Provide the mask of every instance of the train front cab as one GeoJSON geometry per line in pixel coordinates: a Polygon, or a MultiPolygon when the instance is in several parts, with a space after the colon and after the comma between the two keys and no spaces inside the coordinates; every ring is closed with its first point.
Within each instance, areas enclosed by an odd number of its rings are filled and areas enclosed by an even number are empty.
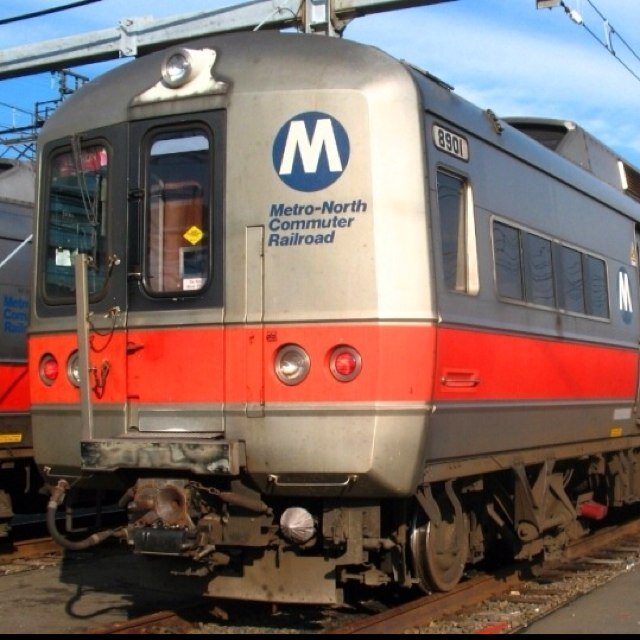
{"type": "Polygon", "coordinates": [[[114,532],[140,553],[184,555],[211,568],[210,594],[221,597],[290,602],[336,602],[346,582],[448,590],[497,542],[517,557],[532,557],[584,532],[582,512],[597,515],[640,494],[634,467],[638,316],[610,302],[637,298],[636,208],[627,197],[452,94],[449,87],[372,49],[342,41],[274,34],[242,34],[191,45],[213,71],[180,87],[155,79],[177,49],[145,57],[79,91],[52,117],[42,135],[40,174],[42,193],[30,342],[35,455],[58,505],[70,485],[121,487],[129,523],[114,532]],[[281,68],[281,60],[296,61],[283,73],[263,73],[281,68]],[[247,50],[263,65],[246,63],[247,50]]]}
{"type": "MultiPolygon", "coordinates": [[[[334,43],[348,52],[328,51],[323,40],[260,34],[250,46],[273,69],[283,57],[301,62],[265,90],[262,70],[244,62],[243,36],[221,38],[213,72],[190,98],[153,83],[166,54],[149,56],[131,65],[131,95],[123,96],[121,115],[102,127],[82,108],[85,92],[77,92],[49,122],[42,139],[40,174],[42,190],[36,292],[30,345],[36,456],[59,505],[68,487],[106,485],[127,491],[129,525],[119,532],[137,552],[194,556],[212,567],[211,595],[277,601],[339,601],[344,581],[388,582],[392,567],[381,572],[368,557],[399,555],[390,535],[410,517],[392,500],[413,495],[422,473],[431,380],[429,367],[434,337],[427,252],[422,137],[416,90],[405,68],[377,51],[372,56],[353,44],[334,43]],[[318,185],[304,191],[294,179],[305,180],[300,154],[318,154],[318,185]],[[306,68],[321,59],[336,67],[322,91],[306,68]],[[370,151],[398,145],[398,127],[387,126],[390,108],[398,111],[403,152],[399,158],[370,151]],[[311,142],[314,129],[332,138],[318,146],[311,142]],[[341,166],[340,172],[326,171],[328,162],[341,166]],[[79,134],[74,131],[82,121],[92,121],[79,134]]],[[[118,72],[98,84],[91,104],[108,100],[117,112],[118,72]]],[[[405,587],[413,584],[407,566],[399,572],[405,587]]]]}

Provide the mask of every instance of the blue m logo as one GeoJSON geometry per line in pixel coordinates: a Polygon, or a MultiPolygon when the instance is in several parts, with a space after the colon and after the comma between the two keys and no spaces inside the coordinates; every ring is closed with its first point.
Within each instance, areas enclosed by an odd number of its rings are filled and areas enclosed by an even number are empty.
{"type": "Polygon", "coordinates": [[[274,168],[283,182],[295,190],[308,192],[320,190],[330,185],[340,177],[347,166],[350,150],[348,136],[344,128],[335,118],[320,112],[307,112],[295,116],[282,126],[275,138],[272,151],[274,168]]]}

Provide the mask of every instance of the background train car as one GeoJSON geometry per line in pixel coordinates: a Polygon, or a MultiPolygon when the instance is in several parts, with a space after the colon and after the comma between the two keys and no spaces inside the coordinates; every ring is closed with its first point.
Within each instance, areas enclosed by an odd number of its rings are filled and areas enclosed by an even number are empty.
{"type": "Polygon", "coordinates": [[[52,494],[48,515],[53,534],[65,546],[89,545],[111,535],[125,539],[137,553],[181,555],[210,571],[208,591],[213,596],[285,602],[337,602],[348,583],[448,591],[464,576],[465,567],[496,553],[523,559],[556,552],[612,509],[640,496],[636,395],[638,390],[638,202],[628,193],[638,174],[574,124],[542,121],[506,122],[458,97],[447,84],[374,48],[318,35],[258,33],[211,37],[145,56],[82,87],[47,121],[39,141],[39,199],[29,348],[35,455],[52,494]],[[129,521],[96,537],[77,540],[55,529],[55,512],[71,486],[122,487],[129,521]]]}
{"type": "Polygon", "coordinates": [[[27,366],[27,334],[32,255],[31,235],[35,193],[33,163],[0,159],[0,393],[0,536],[7,536],[14,508],[21,510],[42,509],[45,504],[44,498],[38,499],[38,490],[43,484],[33,462],[33,446],[30,419],[30,405],[27,366]]]}

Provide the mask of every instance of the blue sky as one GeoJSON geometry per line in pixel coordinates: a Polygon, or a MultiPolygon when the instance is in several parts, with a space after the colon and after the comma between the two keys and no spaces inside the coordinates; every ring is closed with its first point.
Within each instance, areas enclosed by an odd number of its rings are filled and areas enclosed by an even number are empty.
{"type": "MultiPolygon", "coordinates": [[[[640,0],[564,0],[565,5],[582,15],[583,25],[574,23],[562,8],[537,10],[535,0],[454,0],[431,6],[399,10],[355,19],[346,28],[343,37],[376,46],[399,58],[405,59],[425,69],[454,86],[456,92],[483,108],[490,108],[500,116],[536,116],[574,120],[640,169],[640,124],[638,120],[640,93],[640,79],[640,0]],[[605,29],[602,15],[614,29],[613,49],[631,70],[627,70],[603,45],[605,29]]],[[[161,0],[102,0],[85,6],[21,22],[0,25],[0,49],[113,27],[123,18],[145,16],[160,17],[215,9],[240,3],[230,0],[181,0],[177,3],[161,0]]],[[[0,127],[28,125],[36,102],[58,98],[57,84],[49,73],[0,81],[0,127]]],[[[69,3],[72,0],[3,0],[0,4],[0,20],[69,3]]],[[[104,63],[72,68],[77,72],[92,78],[108,66],[104,63]]]]}

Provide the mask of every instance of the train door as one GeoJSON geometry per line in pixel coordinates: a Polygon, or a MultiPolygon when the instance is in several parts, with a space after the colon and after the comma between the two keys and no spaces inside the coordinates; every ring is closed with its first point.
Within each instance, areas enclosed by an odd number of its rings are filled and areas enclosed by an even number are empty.
{"type": "MultiPolygon", "coordinates": [[[[246,271],[244,316],[247,327],[246,336],[246,400],[245,409],[248,417],[262,417],[264,413],[264,369],[263,365],[264,357],[263,350],[265,342],[263,337],[264,329],[263,325],[264,303],[264,226],[248,226],[246,230],[245,244],[246,248],[246,271]]],[[[234,391],[229,388],[228,396],[234,391]]]]}
{"type": "Polygon", "coordinates": [[[223,114],[218,112],[189,118],[140,121],[132,125],[130,139],[128,287],[128,310],[126,332],[128,430],[148,435],[174,432],[210,434],[223,431],[224,367],[222,223],[223,114]]]}

